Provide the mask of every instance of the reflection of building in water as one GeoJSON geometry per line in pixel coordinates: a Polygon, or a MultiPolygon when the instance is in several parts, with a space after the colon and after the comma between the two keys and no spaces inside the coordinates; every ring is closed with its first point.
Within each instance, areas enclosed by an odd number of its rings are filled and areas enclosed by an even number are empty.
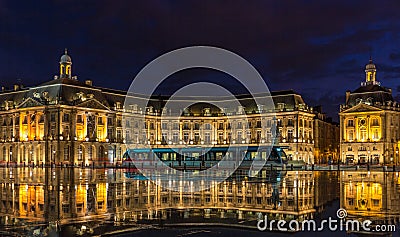
{"type": "MultiPolygon", "coordinates": [[[[9,162],[42,164],[40,163],[89,164],[98,161],[119,162],[128,142],[140,147],[146,144],[164,147],[168,144],[176,147],[191,146],[226,146],[230,144],[255,144],[272,142],[278,130],[278,140],[282,145],[289,146],[288,155],[293,159],[311,163],[336,159],[337,155],[338,127],[325,117],[319,109],[315,110],[305,103],[300,95],[292,91],[271,92],[276,114],[266,105],[254,105],[251,95],[242,96],[238,99],[242,105],[227,111],[207,103],[198,103],[198,98],[178,98],[193,105],[181,111],[172,111],[164,106],[169,98],[161,96],[151,99],[147,107],[140,108],[137,104],[123,105],[127,92],[93,86],[91,80],[81,82],[71,75],[72,60],[66,51],[60,60],[60,74],[52,80],[30,88],[15,85],[13,90],[2,89],[0,93],[0,161],[9,162]],[[160,116],[162,112],[168,114],[162,122],[160,116]],[[142,115],[146,115],[146,121],[138,120],[142,115]],[[267,119],[261,120],[261,115],[267,119]],[[227,120],[228,115],[232,121],[227,120]]],[[[265,94],[259,94],[256,98],[266,98],[265,94]]],[[[137,95],[139,100],[148,100],[142,96],[137,95]]],[[[215,103],[224,99],[214,98],[215,103]]]]}
{"type": "Polygon", "coordinates": [[[341,208],[347,209],[348,217],[368,219],[378,221],[387,221],[387,223],[399,223],[400,213],[400,187],[399,172],[391,172],[387,173],[381,172],[341,172],[340,178],[341,182],[341,191],[340,202],[341,208]]]}
{"type": "Polygon", "coordinates": [[[271,218],[313,218],[317,211],[321,211],[326,203],[336,198],[326,188],[332,182],[332,190],[335,186],[335,173],[322,173],[306,171],[294,172],[264,171],[260,178],[255,179],[251,178],[235,179],[223,182],[207,190],[191,193],[187,193],[165,189],[148,180],[138,180],[126,177],[122,170],[52,169],[10,168],[1,170],[0,201],[0,211],[3,223],[12,224],[16,218],[23,219],[27,222],[43,222],[59,220],[63,223],[69,223],[80,220],[103,220],[111,213],[115,221],[138,221],[142,219],[152,219],[157,218],[170,219],[172,212],[182,210],[185,217],[200,215],[203,219],[212,218],[230,218],[236,220],[250,220],[258,218],[260,214],[269,214],[271,218]]]}
{"type": "Polygon", "coordinates": [[[73,220],[70,218],[84,217],[88,215],[94,215],[103,214],[107,212],[106,202],[107,202],[107,185],[104,171],[85,174],[85,170],[78,172],[71,169],[53,170],[45,169],[17,168],[1,169],[0,204],[0,210],[3,224],[12,224],[16,217],[27,221],[25,222],[43,222],[61,220],[66,221],[73,220]],[[82,182],[83,176],[87,183],[82,182]]]}

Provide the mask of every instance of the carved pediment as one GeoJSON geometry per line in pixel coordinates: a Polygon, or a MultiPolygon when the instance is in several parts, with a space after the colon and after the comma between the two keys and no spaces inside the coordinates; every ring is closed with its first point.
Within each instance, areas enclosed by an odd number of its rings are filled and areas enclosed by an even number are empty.
{"type": "Polygon", "coordinates": [[[372,112],[381,111],[383,110],[376,107],[362,103],[359,103],[359,104],[355,106],[341,112],[342,113],[347,113],[364,112],[372,112]]]}
{"type": "Polygon", "coordinates": [[[32,107],[43,106],[43,104],[36,100],[32,98],[28,98],[26,99],[17,106],[17,108],[27,108],[32,107]]]}
{"type": "Polygon", "coordinates": [[[75,106],[79,107],[95,109],[107,110],[111,110],[108,107],[97,100],[93,98],[94,99],[89,99],[75,106]]]}

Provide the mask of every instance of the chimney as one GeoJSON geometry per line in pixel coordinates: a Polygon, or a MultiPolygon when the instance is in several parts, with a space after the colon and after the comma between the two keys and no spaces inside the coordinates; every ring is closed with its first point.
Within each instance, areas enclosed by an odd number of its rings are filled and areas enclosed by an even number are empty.
{"type": "Polygon", "coordinates": [[[92,80],[85,80],[85,84],[89,86],[92,86],[92,80]]]}
{"type": "Polygon", "coordinates": [[[16,91],[20,89],[20,85],[16,84],[14,84],[14,91],[16,91]]]}

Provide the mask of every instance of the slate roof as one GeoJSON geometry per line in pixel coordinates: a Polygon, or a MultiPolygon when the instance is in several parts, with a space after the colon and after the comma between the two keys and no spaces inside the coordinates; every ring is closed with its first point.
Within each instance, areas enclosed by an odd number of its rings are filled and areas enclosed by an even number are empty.
{"type": "MultiPolygon", "coordinates": [[[[20,89],[16,91],[6,91],[0,92],[0,110],[5,109],[7,101],[13,101],[13,105],[17,107],[29,98],[36,100],[39,104],[46,104],[50,101],[56,101],[60,104],[75,106],[82,103],[82,96],[88,99],[94,99],[112,110],[118,101],[123,107],[127,92],[113,89],[96,87],[84,83],[74,79],[61,78],[51,80],[33,87],[20,89]]],[[[288,110],[296,110],[300,104],[305,104],[301,96],[292,90],[282,91],[271,92],[276,108],[279,103],[284,104],[284,108],[288,110]]],[[[236,97],[248,113],[257,110],[256,105],[251,95],[237,95],[236,97]]],[[[153,95],[149,101],[148,105],[153,107],[154,109],[159,110],[163,107],[168,100],[169,96],[157,95],[153,95]]],[[[196,97],[179,97],[179,99],[191,101],[193,103],[202,102],[196,97]]],[[[227,98],[221,97],[205,97],[206,101],[215,101],[217,102],[227,98]]],[[[202,110],[206,105],[200,103],[197,110],[202,110]]],[[[269,95],[267,93],[254,96],[262,98],[269,95]]],[[[134,95],[140,98],[145,96],[134,95]]],[[[212,110],[217,109],[211,106],[212,110]]]]}
{"type": "Polygon", "coordinates": [[[365,85],[360,87],[354,91],[350,93],[349,97],[347,98],[346,105],[351,107],[356,105],[361,102],[366,102],[373,105],[378,104],[384,105],[386,102],[391,101],[389,102],[394,102],[394,100],[390,89],[374,84],[368,84],[370,85],[365,85]]]}

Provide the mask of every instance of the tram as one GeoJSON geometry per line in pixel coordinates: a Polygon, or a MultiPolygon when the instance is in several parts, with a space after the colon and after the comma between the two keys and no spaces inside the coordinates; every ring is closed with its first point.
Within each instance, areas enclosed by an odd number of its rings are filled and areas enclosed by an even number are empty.
{"type": "Polygon", "coordinates": [[[148,165],[157,159],[160,160],[170,167],[184,167],[188,169],[195,169],[199,167],[211,167],[215,165],[225,157],[236,159],[244,159],[240,164],[250,166],[254,160],[265,160],[265,166],[282,166],[287,164],[287,157],[284,151],[285,147],[277,146],[272,147],[268,146],[226,146],[224,147],[214,147],[210,148],[206,147],[195,147],[173,148],[142,148],[128,149],[123,156],[123,166],[133,168],[138,164],[144,166],[148,165]]]}

